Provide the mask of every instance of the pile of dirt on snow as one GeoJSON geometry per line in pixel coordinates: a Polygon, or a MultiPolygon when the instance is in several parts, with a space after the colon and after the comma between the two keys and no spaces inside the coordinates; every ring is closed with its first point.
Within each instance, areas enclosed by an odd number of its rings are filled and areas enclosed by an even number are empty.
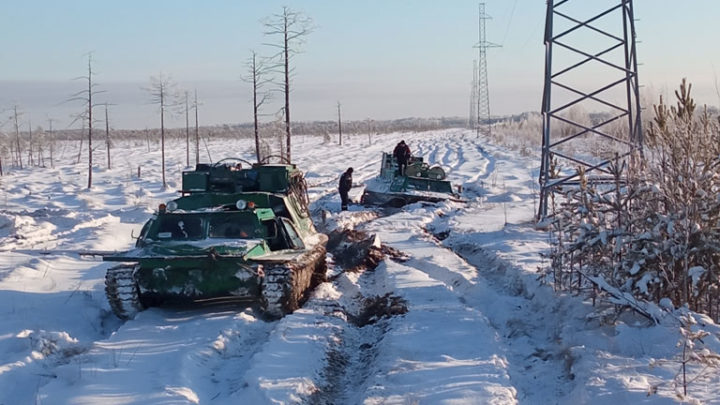
{"type": "Polygon", "coordinates": [[[348,314],[349,320],[355,325],[360,327],[376,323],[380,319],[404,314],[408,312],[407,301],[401,297],[388,293],[382,296],[376,296],[363,298],[361,310],[357,315],[348,314]]]}
{"type": "Polygon", "coordinates": [[[337,229],[330,232],[327,245],[327,249],[333,256],[335,264],[341,267],[348,272],[354,272],[375,269],[380,262],[388,255],[391,259],[400,262],[404,262],[408,260],[409,256],[402,252],[389,246],[381,244],[379,239],[376,235],[361,231],[349,229],[337,229]]]}
{"type": "Polygon", "coordinates": [[[370,235],[362,231],[347,229],[338,229],[332,231],[328,236],[327,250],[332,254],[336,265],[341,267],[347,272],[360,271],[368,269],[374,269],[384,257],[379,239],[374,235],[370,235]]]}

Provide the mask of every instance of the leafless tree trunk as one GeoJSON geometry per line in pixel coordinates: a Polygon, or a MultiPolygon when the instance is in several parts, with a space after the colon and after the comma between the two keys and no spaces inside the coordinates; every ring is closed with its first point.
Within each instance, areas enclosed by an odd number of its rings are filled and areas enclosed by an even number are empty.
{"type": "MultiPolygon", "coordinates": [[[[93,153],[92,141],[93,129],[93,109],[95,106],[93,103],[93,97],[103,91],[95,91],[94,89],[97,85],[93,81],[92,58],[92,53],[88,53],[87,72],[88,70],[87,76],[82,76],[75,79],[79,79],[86,80],[87,84],[87,88],[74,94],[69,101],[80,100],[87,106],[85,112],[78,117],[85,118],[82,123],[87,122],[88,150],[88,189],[92,188],[92,175],[93,153]]],[[[81,139],[80,151],[82,148],[82,137],[81,139]]],[[[78,163],[80,160],[80,155],[78,155],[78,163]]],[[[83,133],[85,128],[83,127],[83,133]]]]}
{"type": "Polygon", "coordinates": [[[160,112],[161,124],[161,148],[162,176],[163,190],[167,187],[165,171],[165,152],[164,148],[165,144],[164,123],[164,109],[165,105],[164,94],[161,93],[160,100],[160,106],[161,114],[160,112]]]}
{"type": "Polygon", "coordinates": [[[44,147],[45,138],[44,140],[45,130],[41,127],[37,127],[35,131],[39,134],[39,139],[37,143],[37,147],[36,149],[37,153],[36,160],[37,164],[42,167],[45,167],[44,156],[44,152],[43,145],[44,147]]]}
{"type": "Polygon", "coordinates": [[[284,111],[285,117],[286,149],[286,159],[291,162],[291,149],[290,80],[292,73],[290,66],[290,60],[293,55],[298,53],[300,45],[304,42],[305,37],[313,31],[312,20],[300,13],[292,10],[284,6],[281,14],[274,14],[263,22],[266,29],[264,35],[280,36],[282,40],[277,43],[266,44],[281,49],[274,57],[281,59],[278,67],[282,66],[282,70],[284,77],[283,89],[285,101],[284,111]]]}
{"type": "Polygon", "coordinates": [[[189,95],[188,91],[185,91],[185,106],[186,128],[186,166],[190,166],[189,162],[190,162],[190,143],[189,110],[189,95]]]}
{"type": "Polygon", "coordinates": [[[88,158],[89,156],[88,165],[88,184],[87,188],[90,189],[92,185],[92,151],[93,153],[92,144],[92,126],[93,122],[92,113],[93,108],[92,99],[93,92],[92,89],[92,64],[91,66],[92,55],[88,55],[88,74],[87,79],[88,83],[87,98],[88,107],[87,111],[88,117],[88,158]]]}
{"type": "Polygon", "coordinates": [[[199,138],[198,109],[197,90],[195,90],[194,95],[194,105],[193,105],[195,113],[195,155],[196,165],[199,164],[199,138]]]}
{"type": "Polygon", "coordinates": [[[17,106],[16,104],[13,108],[14,127],[15,131],[16,139],[16,151],[15,155],[16,155],[15,159],[20,169],[23,169],[22,163],[21,150],[22,152],[21,146],[18,117],[19,116],[17,106]]]}
{"type": "Polygon", "coordinates": [[[105,107],[105,118],[106,140],[107,162],[107,167],[109,171],[111,168],[111,151],[110,153],[111,145],[109,129],[108,109],[108,105],[106,102],[105,107]]]}
{"type": "Polygon", "coordinates": [[[53,158],[54,150],[54,135],[52,125],[53,121],[52,119],[48,119],[49,125],[49,133],[50,137],[49,141],[50,157],[50,162],[51,168],[54,168],[54,156],[53,158]]]}
{"type": "Polygon", "coordinates": [[[262,158],[260,149],[259,126],[259,113],[261,106],[270,99],[270,94],[262,89],[272,80],[266,77],[269,72],[269,68],[266,64],[264,59],[259,57],[255,51],[251,51],[251,56],[247,64],[248,72],[248,76],[242,79],[252,84],[253,92],[253,109],[254,131],[256,158],[259,164],[262,158]]]}
{"type": "Polygon", "coordinates": [[[258,120],[258,102],[257,93],[258,87],[257,87],[256,62],[256,56],[254,52],[252,56],[253,70],[253,110],[254,130],[254,134],[256,154],[256,159],[259,164],[261,160],[260,151],[259,137],[258,120]]]}
{"type": "Polygon", "coordinates": [[[28,155],[27,166],[30,167],[34,166],[33,151],[33,146],[32,131],[31,122],[32,121],[28,120],[28,155]]]}
{"type": "Polygon", "coordinates": [[[163,189],[167,188],[165,169],[165,139],[164,118],[166,110],[175,104],[171,101],[174,96],[173,90],[174,84],[169,77],[162,74],[156,77],[151,77],[151,85],[149,89],[147,89],[150,93],[152,98],[152,102],[159,105],[160,111],[161,149],[162,177],[163,189]]]}
{"type": "Polygon", "coordinates": [[[341,111],[341,104],[338,100],[337,104],[338,118],[339,143],[339,145],[342,146],[342,130],[341,111]]]}
{"type": "Polygon", "coordinates": [[[375,124],[374,120],[372,120],[368,118],[369,119],[365,119],[366,127],[367,127],[368,139],[369,145],[373,144],[372,143],[372,133],[374,132],[375,128],[375,124]]]}

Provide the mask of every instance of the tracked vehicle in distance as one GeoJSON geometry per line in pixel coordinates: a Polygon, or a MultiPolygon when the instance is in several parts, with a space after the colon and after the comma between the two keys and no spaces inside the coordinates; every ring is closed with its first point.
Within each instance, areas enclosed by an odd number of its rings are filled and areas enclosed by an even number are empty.
{"type": "Polygon", "coordinates": [[[200,164],[194,170],[183,172],[182,196],[160,206],[144,226],[134,248],[126,252],[104,256],[102,260],[123,263],[109,269],[106,275],[106,292],[111,307],[118,317],[128,319],[147,307],[169,302],[190,301],[229,297],[258,301],[265,312],[272,317],[279,317],[298,308],[307,292],[325,277],[327,236],[316,231],[309,213],[306,186],[302,172],[291,164],[253,164],[237,159],[227,159],[212,165],[200,164]]]}
{"type": "Polygon", "coordinates": [[[381,162],[380,175],[366,182],[365,189],[361,198],[361,203],[365,205],[374,205],[394,207],[399,207],[420,201],[436,202],[446,200],[462,201],[459,194],[454,191],[450,182],[446,180],[445,171],[439,166],[430,166],[424,162],[422,157],[412,157],[405,170],[405,175],[399,175],[397,162],[391,153],[383,153],[381,162]]]}

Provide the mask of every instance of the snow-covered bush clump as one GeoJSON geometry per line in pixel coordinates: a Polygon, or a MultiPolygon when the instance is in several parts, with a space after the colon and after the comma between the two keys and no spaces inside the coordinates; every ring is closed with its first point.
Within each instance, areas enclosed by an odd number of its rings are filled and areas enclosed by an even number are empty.
{"type": "Polygon", "coordinates": [[[692,310],[706,313],[717,321],[720,317],[720,293],[718,287],[720,268],[720,126],[717,118],[712,118],[705,108],[699,113],[690,94],[691,87],[684,82],[676,92],[677,104],[671,107],[661,100],[654,108],[654,118],[646,132],[644,156],[638,156],[628,165],[618,162],[609,169],[616,179],[612,185],[593,185],[581,180],[581,187],[567,190],[563,202],[557,205],[554,231],[559,243],[552,253],[550,273],[558,289],[588,289],[594,292],[613,290],[620,294],[630,294],[635,298],[656,302],[669,299],[675,307],[686,305],[692,310]]]}

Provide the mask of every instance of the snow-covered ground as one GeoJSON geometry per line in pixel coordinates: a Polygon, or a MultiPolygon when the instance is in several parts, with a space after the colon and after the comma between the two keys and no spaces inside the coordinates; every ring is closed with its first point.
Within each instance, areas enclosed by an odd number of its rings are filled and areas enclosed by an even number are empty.
{"type": "MultiPolygon", "coordinates": [[[[322,228],[351,227],[378,234],[383,243],[406,254],[405,260],[385,259],[373,272],[343,273],[320,285],[303,308],[277,321],[263,320],[256,308],[234,304],[149,309],[123,323],[111,313],[104,294],[104,274],[110,264],[68,252],[46,256],[30,250],[122,250],[130,248],[141,227],[157,205],[176,196],[185,162],[184,142],[170,141],[167,153],[168,189],[162,190],[159,154],[142,142],[117,142],[112,170],[105,169],[104,151],[97,151],[93,187],[87,191],[86,163],[75,164],[77,144],[63,144],[54,168],[16,170],[0,179],[0,400],[0,404],[253,404],[276,403],[373,404],[602,404],[673,403],[676,399],[672,382],[679,370],[679,311],[667,312],[658,326],[628,311],[617,316],[578,297],[558,295],[540,281],[541,252],[547,250],[548,236],[533,227],[538,161],[490,144],[464,129],[380,135],[345,136],[343,146],[322,143],[322,137],[295,137],[292,158],[306,173],[313,210],[322,228]],[[363,182],[378,174],[381,152],[390,150],[403,138],[417,155],[444,167],[454,185],[462,185],[466,202],[417,203],[398,210],[376,212],[354,204],[349,212],[339,212],[338,177],[349,165],[355,168],[352,197],[359,199],[363,182]],[[406,302],[408,313],[359,323],[363,299],[388,295],[406,302]],[[651,386],[659,384],[655,394],[647,396],[651,386]]],[[[253,158],[250,140],[221,140],[209,141],[207,149],[215,161],[225,157],[253,158]]],[[[706,403],[720,403],[718,370],[688,385],[688,394],[706,403]]],[[[703,340],[711,350],[720,351],[717,325],[697,314],[698,325],[712,334],[703,340]]]]}

